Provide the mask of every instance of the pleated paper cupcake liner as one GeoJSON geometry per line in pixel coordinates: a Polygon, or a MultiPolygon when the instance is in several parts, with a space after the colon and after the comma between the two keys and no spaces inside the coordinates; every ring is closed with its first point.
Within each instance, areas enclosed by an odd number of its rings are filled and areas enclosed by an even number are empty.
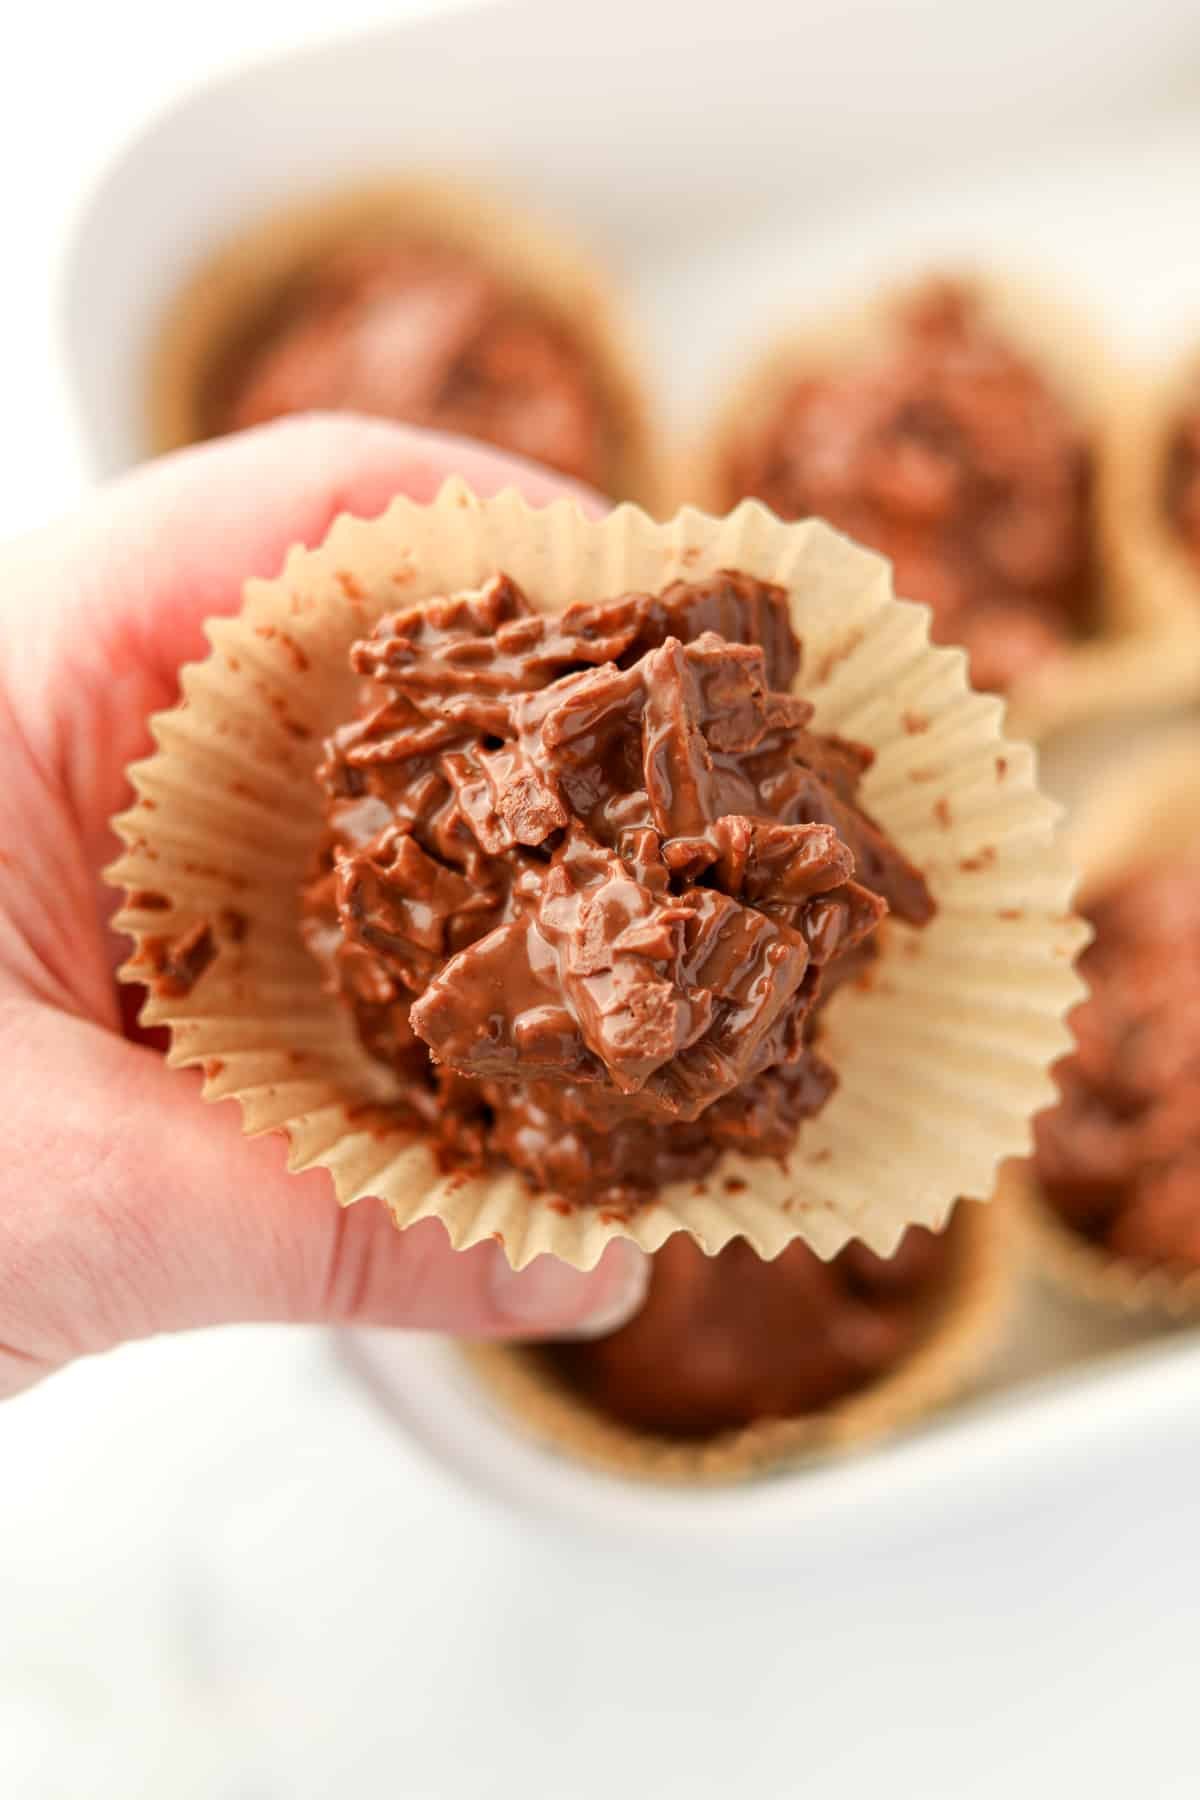
{"type": "Polygon", "coordinates": [[[1200,355],[1194,351],[1158,377],[1128,383],[1120,413],[1114,415],[1105,448],[1103,485],[1100,494],[1103,550],[1116,590],[1131,617],[1146,622],[1161,638],[1174,643],[1181,699],[1200,700],[1200,560],[1185,549],[1166,512],[1166,473],[1172,436],[1185,406],[1195,407],[1200,390],[1200,355]]]}
{"type": "Polygon", "coordinates": [[[695,1484],[749,1479],[783,1471],[814,1459],[844,1454],[917,1423],[967,1390],[1001,1336],[1013,1294],[1014,1248],[1011,1216],[1004,1207],[966,1203],[957,1209],[947,1229],[950,1257],[942,1289],[932,1296],[922,1336],[894,1367],[868,1387],[819,1411],[784,1419],[771,1419],[702,1439],[680,1440],[641,1431],[611,1416],[571,1387],[539,1349],[477,1342],[461,1348],[474,1374],[516,1425],[548,1447],[609,1473],[643,1480],[695,1484]]]}
{"type": "MultiPolygon", "coordinates": [[[[1044,372],[1091,436],[1095,459],[1094,527],[1100,576],[1096,633],[1021,679],[1007,694],[1010,725],[1014,733],[1038,740],[1110,715],[1163,711],[1200,694],[1200,612],[1185,607],[1142,569],[1135,577],[1129,566],[1129,504],[1118,499],[1129,423],[1143,408],[1141,383],[1115,356],[1088,319],[1034,283],[990,270],[966,268],[960,277],[1002,339],[1024,353],[1044,372]]],[[[854,363],[884,348],[922,282],[886,287],[867,302],[846,306],[776,339],[731,386],[696,451],[676,474],[675,494],[714,508],[728,504],[727,459],[731,446],[755,435],[773,415],[781,392],[802,372],[823,373],[854,363]]]]}
{"type": "Polygon", "coordinates": [[[211,656],[182,672],[183,704],[153,721],[157,753],[130,771],[138,801],[116,824],[127,849],[110,874],[127,896],[117,924],[136,940],[125,975],[150,987],[143,1022],[170,1026],[172,1064],[204,1068],[206,1097],[238,1099],[247,1132],[286,1131],[293,1168],[326,1167],[342,1204],[376,1194],[401,1226],[436,1215],[459,1248],[495,1238],[517,1268],[544,1251],[589,1268],[615,1235],[654,1251],[674,1230],[688,1230],[710,1254],[741,1234],[768,1258],[797,1236],[828,1258],[854,1237],[886,1256],[912,1222],[940,1229],[957,1197],[986,1197],[1000,1161],[1029,1149],[1031,1115],[1054,1097],[1048,1067],[1070,1044],[1064,1016],[1082,991],[1071,964],[1086,934],[1071,913],[1071,866],[1054,840],[1058,809],[1037,790],[1033,751],[1001,736],[1001,702],[970,691],[962,652],[929,645],[927,610],[892,598],[886,564],[819,524],[785,525],[754,502],[719,520],[689,509],[662,525],[630,506],[590,521],[569,501],[535,511],[512,491],[482,502],[455,480],[427,507],[401,498],[378,520],[340,519],[320,549],[292,552],[278,580],[248,582],[241,614],[210,625],[211,656]],[[317,967],[300,940],[300,896],[322,828],[322,796],[312,775],[325,737],[355,710],[349,647],[395,606],[473,589],[503,569],[542,611],[703,576],[731,568],[784,587],[805,652],[797,689],[815,704],[814,729],[864,741],[876,754],[862,786],[862,803],[927,877],[938,912],[920,932],[888,919],[870,979],[841,989],[822,1016],[822,1050],[840,1076],[835,1094],[782,1161],[727,1154],[704,1181],[671,1183],[628,1215],[531,1191],[516,1174],[445,1174],[427,1145],[388,1121],[396,1079],[360,1046],[349,1010],[322,991],[317,967]]]}
{"type": "Polygon", "coordinates": [[[294,204],[249,224],[196,270],[170,304],[150,354],[147,388],[149,446],[154,453],[174,449],[208,435],[209,394],[232,353],[252,338],[293,284],[346,246],[412,241],[438,245],[474,258],[550,318],[560,320],[589,358],[617,438],[605,490],[614,498],[635,500],[653,512],[663,500],[663,478],[639,368],[617,302],[602,272],[565,235],[496,196],[445,177],[416,177],[365,183],[294,204]]]}

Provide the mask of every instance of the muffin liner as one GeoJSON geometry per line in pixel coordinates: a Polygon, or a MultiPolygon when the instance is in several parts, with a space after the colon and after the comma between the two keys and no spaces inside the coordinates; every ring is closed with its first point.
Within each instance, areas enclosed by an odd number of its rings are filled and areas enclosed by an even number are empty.
{"type": "Polygon", "coordinates": [[[561,321],[591,359],[619,438],[606,488],[613,498],[635,500],[653,512],[663,498],[663,482],[638,366],[605,279],[580,248],[527,213],[490,194],[446,178],[416,177],[367,183],[298,203],[250,223],[198,268],[170,304],[150,352],[147,385],[147,433],[151,453],[173,450],[206,436],[204,396],[215,374],[290,285],[345,245],[419,239],[473,256],[546,314],[561,321]]]}
{"type": "Polygon", "coordinates": [[[472,1372],[518,1426],[550,1448],[613,1474],[645,1480],[699,1484],[757,1477],[817,1458],[842,1454],[915,1423],[966,1390],[1001,1337],[1015,1289],[1014,1230],[1007,1208],[966,1202],[957,1208],[947,1230],[951,1251],[943,1290],[932,1295],[925,1332],[895,1367],[867,1387],[822,1410],[785,1419],[771,1419],[697,1440],[679,1440],[642,1431],[609,1415],[557,1373],[537,1347],[478,1342],[460,1346],[472,1372]]]}
{"type": "MultiPolygon", "coordinates": [[[[1009,724],[1015,733],[1038,740],[1111,714],[1151,712],[1182,704],[1200,692],[1200,608],[1192,615],[1142,574],[1130,579],[1121,545],[1132,536],[1119,515],[1129,510],[1115,498],[1116,470],[1129,420],[1142,404],[1139,382],[1115,357],[1087,319],[1029,282],[969,267],[960,275],[1001,337],[1027,355],[1047,375],[1092,437],[1095,461],[1094,530],[1100,576],[1095,633],[1013,686],[1007,694],[1009,724]]],[[[733,385],[708,428],[702,446],[675,480],[677,496],[715,508],[727,504],[723,470],[731,445],[753,434],[774,415],[781,390],[800,370],[832,370],[886,345],[903,309],[926,283],[919,280],[886,287],[868,302],[841,309],[775,341],[733,385]]]]}
{"type": "Polygon", "coordinates": [[[108,874],[126,895],[116,923],[136,940],[123,975],[150,987],[142,1022],[171,1026],[173,1066],[202,1066],[207,1098],[238,1098],[247,1132],[285,1131],[293,1169],[327,1167],[341,1202],[379,1195],[401,1226],[436,1215],[459,1248],[493,1237],[517,1268],[544,1251],[589,1268],[615,1235],[652,1249],[685,1228],[712,1254],[738,1234],[769,1258],[798,1236],[829,1258],[854,1236],[886,1256],[910,1222],[941,1228],[956,1196],[986,1197],[1002,1158],[1029,1150],[1031,1115],[1054,1097],[1049,1066],[1070,1044],[1064,1015],[1083,991],[1071,963],[1087,932],[1069,912],[1072,874],[1052,832],[1059,810],[1036,789],[1033,751],[1000,736],[1001,702],[970,692],[962,652],[929,646],[927,609],[893,600],[886,563],[816,522],[786,526],[755,502],[719,521],[688,508],[661,526],[629,505],[596,522],[567,500],[535,511],[513,490],[481,502],[456,478],[426,507],[401,498],[377,521],[340,518],[319,550],[293,550],[277,580],[248,582],[240,616],[210,623],[211,656],[182,671],[182,705],[152,721],[159,752],[130,771],[138,801],[115,825],[127,849],[108,874]],[[782,1161],[727,1155],[704,1181],[673,1183],[629,1213],[533,1193],[514,1175],[443,1174],[428,1146],[399,1131],[383,1112],[396,1080],[359,1046],[349,1009],[321,991],[317,967],[299,939],[300,895],[322,827],[322,797],[313,776],[323,738],[356,707],[348,647],[396,606],[473,588],[503,569],[542,611],[703,576],[726,567],[784,586],[806,651],[799,689],[816,704],[815,727],[867,742],[877,756],[862,785],[863,803],[925,873],[939,910],[923,931],[885,920],[880,958],[823,1013],[822,1046],[841,1079],[833,1097],[782,1161]]]}
{"type": "MultiPolygon", "coordinates": [[[[1178,836],[1189,842],[1200,867],[1200,725],[1188,724],[1160,735],[1116,770],[1104,769],[1070,828],[1069,843],[1083,875],[1083,898],[1103,891],[1114,879],[1146,858],[1161,858],[1163,841],[1178,836]]],[[[1020,1217],[1031,1261],[1058,1286],[1082,1298],[1130,1313],[1176,1318],[1200,1316],[1200,1268],[1177,1269],[1121,1257],[1071,1229],[1042,1194],[1031,1162],[1008,1165],[1001,1176],[1001,1197],[1020,1217]]]]}
{"type": "Polygon", "coordinates": [[[1182,409],[1200,393],[1200,353],[1194,351],[1158,378],[1128,383],[1123,409],[1111,422],[1105,449],[1100,521],[1104,554],[1112,574],[1114,592],[1131,618],[1146,620],[1152,629],[1175,636],[1181,663],[1180,681],[1187,698],[1200,698],[1200,561],[1183,547],[1165,512],[1163,488],[1171,436],[1182,409]]]}

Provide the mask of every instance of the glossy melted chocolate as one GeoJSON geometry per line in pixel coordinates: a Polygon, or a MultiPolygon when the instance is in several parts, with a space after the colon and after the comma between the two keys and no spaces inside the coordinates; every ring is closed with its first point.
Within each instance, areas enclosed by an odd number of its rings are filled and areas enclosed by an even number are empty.
{"type": "Polygon", "coordinates": [[[358,715],[331,738],[318,774],[329,801],[321,871],[305,896],[305,936],[331,987],[352,1005],[363,1043],[403,1081],[397,1117],[430,1135],[448,1165],[475,1169],[507,1164],[563,1200],[628,1205],[670,1180],[705,1174],[724,1147],[779,1156],[832,1091],[836,1077],[812,1045],[815,1010],[837,980],[858,967],[885,910],[920,925],[933,911],[924,880],[856,803],[868,750],[809,730],[812,707],[790,692],[801,658],[782,591],[733,572],[542,616],[503,574],[475,595],[439,600],[387,617],[351,654],[364,686],[358,715]]]}

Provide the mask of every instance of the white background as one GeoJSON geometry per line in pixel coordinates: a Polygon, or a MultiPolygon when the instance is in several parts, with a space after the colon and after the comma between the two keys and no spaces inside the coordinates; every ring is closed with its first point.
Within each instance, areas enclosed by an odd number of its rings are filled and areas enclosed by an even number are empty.
{"type": "MultiPolygon", "coordinates": [[[[1053,1795],[1193,1795],[1200,1432],[1168,1419],[1155,1430],[1098,1432],[1086,1459],[1056,1460],[1044,1437],[938,1502],[815,1522],[761,1550],[750,1523],[689,1547],[573,1534],[475,1497],[389,1432],[319,1336],[259,1328],[137,1346],[69,1372],[0,1413],[0,1795],[26,1796],[413,1797],[790,1794],[1053,1795]]],[[[0,88],[6,251],[0,301],[6,431],[0,526],[14,531],[66,505],[87,479],[58,348],[53,282],[70,220],[106,158],[133,128],[183,86],[251,54],[325,31],[329,9],[295,0],[286,5],[27,7],[9,29],[0,88]]],[[[1175,247],[1182,280],[1166,284],[1161,261],[1122,296],[1131,326],[1147,333],[1200,286],[1194,196],[1171,146],[1193,142],[1186,103],[1200,88],[1191,60],[1118,121],[1102,106],[1093,127],[1146,145],[1140,201],[1117,180],[1099,185],[1080,275],[1098,288],[1139,238],[1175,247]]],[[[981,185],[1014,235],[1012,184],[1000,168],[981,185]]],[[[339,7],[339,24],[418,10],[396,5],[339,7]]],[[[1072,158],[1059,156],[1056,181],[1068,193],[1072,158]]],[[[1089,10],[1079,9],[1080,56],[1087,51],[1089,10]]],[[[827,265],[859,251],[826,245],[827,265]]],[[[675,318],[689,299],[680,270],[675,318]]]]}

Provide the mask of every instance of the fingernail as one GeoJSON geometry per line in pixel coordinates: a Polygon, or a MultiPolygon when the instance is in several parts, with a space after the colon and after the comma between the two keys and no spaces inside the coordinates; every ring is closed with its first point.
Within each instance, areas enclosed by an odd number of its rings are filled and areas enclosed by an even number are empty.
{"type": "Polygon", "coordinates": [[[604,1293],[566,1335],[579,1339],[601,1338],[622,1327],[641,1309],[648,1291],[651,1267],[650,1258],[631,1241],[620,1239],[609,1245],[592,1275],[594,1279],[602,1271],[606,1284],[604,1293]]]}
{"type": "Polygon", "coordinates": [[[594,1270],[582,1272],[545,1253],[516,1273],[500,1254],[495,1261],[492,1290],[494,1304],[503,1321],[517,1331],[535,1335],[598,1337],[615,1330],[638,1310],[645,1295],[649,1277],[649,1260],[635,1245],[620,1239],[609,1246],[594,1270]]]}

